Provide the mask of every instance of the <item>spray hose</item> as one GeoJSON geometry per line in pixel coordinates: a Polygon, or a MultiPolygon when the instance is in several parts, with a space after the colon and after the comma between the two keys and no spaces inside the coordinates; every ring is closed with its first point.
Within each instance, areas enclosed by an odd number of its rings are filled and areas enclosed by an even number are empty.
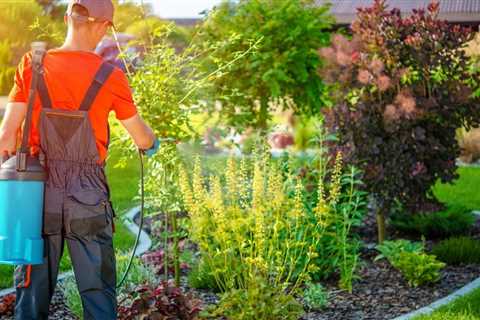
{"type": "Polygon", "coordinates": [[[141,200],[140,213],[140,221],[138,225],[139,230],[138,231],[131,256],[130,255],[129,261],[123,275],[121,279],[117,285],[117,289],[122,287],[128,275],[134,261],[140,240],[141,235],[143,227],[144,217],[145,198],[144,193],[144,171],[143,150],[138,150],[140,165],[140,196],[141,200]]]}

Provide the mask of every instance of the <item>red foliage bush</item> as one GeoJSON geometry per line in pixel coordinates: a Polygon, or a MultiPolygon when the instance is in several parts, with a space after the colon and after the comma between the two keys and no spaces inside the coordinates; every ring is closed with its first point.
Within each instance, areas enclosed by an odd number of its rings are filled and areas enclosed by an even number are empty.
{"type": "Polygon", "coordinates": [[[426,10],[414,10],[410,16],[401,16],[399,9],[387,10],[385,0],[376,0],[372,7],[358,10],[358,18],[352,25],[352,40],[338,34],[333,38],[332,47],[320,50],[328,65],[320,71],[337,89],[335,94],[336,106],[326,112],[327,124],[331,130],[337,133],[339,140],[337,148],[342,150],[350,162],[363,169],[365,185],[383,212],[388,212],[397,199],[411,212],[439,210],[442,206],[432,193],[431,188],[439,179],[443,182],[450,182],[457,178],[455,161],[461,152],[455,137],[455,130],[462,126],[478,125],[480,110],[478,102],[471,97],[475,88],[471,88],[470,59],[465,55],[464,46],[472,37],[471,29],[450,25],[446,21],[438,20],[439,2],[432,2],[426,10]]]}
{"type": "Polygon", "coordinates": [[[201,300],[195,298],[190,293],[185,295],[181,289],[174,286],[173,283],[164,281],[155,287],[145,285],[139,287],[133,292],[129,294],[130,299],[129,303],[121,302],[118,309],[119,319],[122,320],[145,319],[157,320],[195,320],[201,310],[201,300]]]}

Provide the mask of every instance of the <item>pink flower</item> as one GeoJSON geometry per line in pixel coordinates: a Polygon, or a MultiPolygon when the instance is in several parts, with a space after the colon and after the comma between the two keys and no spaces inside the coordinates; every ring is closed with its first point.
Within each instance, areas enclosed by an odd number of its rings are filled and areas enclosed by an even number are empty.
{"type": "Polygon", "coordinates": [[[322,57],[329,62],[334,62],[336,57],[334,49],[331,47],[327,47],[325,48],[321,48],[319,52],[322,57]]]}
{"type": "Polygon", "coordinates": [[[370,64],[370,68],[372,71],[374,73],[378,75],[379,74],[384,71],[384,64],[381,60],[377,59],[374,59],[370,64]]]}
{"type": "Polygon", "coordinates": [[[383,116],[385,122],[391,122],[399,119],[400,116],[398,110],[396,106],[392,104],[390,104],[386,106],[383,116]]]}
{"type": "Polygon", "coordinates": [[[391,87],[391,80],[388,76],[384,75],[382,75],[377,79],[376,83],[378,88],[381,92],[383,92],[387,90],[391,87]]]}
{"type": "Polygon", "coordinates": [[[352,60],[351,56],[342,51],[337,51],[336,55],[336,59],[337,63],[341,66],[348,66],[352,61],[352,60]]]}
{"type": "Polygon", "coordinates": [[[371,73],[367,70],[363,69],[358,72],[357,80],[361,83],[364,84],[368,84],[370,81],[372,77],[371,73]]]}
{"type": "Polygon", "coordinates": [[[395,99],[395,102],[406,115],[409,115],[415,112],[416,107],[416,103],[415,99],[410,93],[406,91],[403,91],[399,93],[395,99]]]}

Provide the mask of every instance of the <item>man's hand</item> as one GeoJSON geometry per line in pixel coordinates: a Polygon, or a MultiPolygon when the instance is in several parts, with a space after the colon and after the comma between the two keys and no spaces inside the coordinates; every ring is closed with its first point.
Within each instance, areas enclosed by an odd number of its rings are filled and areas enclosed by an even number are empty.
{"type": "Polygon", "coordinates": [[[153,131],[144,121],[138,114],[128,119],[120,121],[125,128],[133,139],[137,147],[141,150],[147,150],[151,148],[154,144],[156,140],[155,135],[153,131]]]}
{"type": "Polygon", "coordinates": [[[27,107],[27,103],[8,103],[6,107],[5,115],[2,122],[0,126],[0,155],[6,155],[4,154],[12,155],[16,152],[17,142],[17,136],[26,115],[27,107]]]}

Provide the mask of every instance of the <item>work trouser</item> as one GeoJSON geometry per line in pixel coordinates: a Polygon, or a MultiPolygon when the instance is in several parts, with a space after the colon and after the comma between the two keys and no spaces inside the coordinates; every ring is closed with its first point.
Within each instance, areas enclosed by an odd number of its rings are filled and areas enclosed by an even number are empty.
{"type": "Polygon", "coordinates": [[[17,302],[15,310],[15,318],[24,320],[31,319],[47,319],[49,312],[49,306],[56,286],[60,260],[62,256],[65,241],[67,244],[84,310],[84,319],[116,319],[116,294],[115,287],[116,279],[114,250],[112,240],[112,218],[109,214],[108,222],[102,231],[93,236],[78,235],[73,233],[66,235],[61,234],[45,236],[45,259],[43,265],[23,266],[18,266],[15,271],[15,283],[17,295],[17,302]]]}

